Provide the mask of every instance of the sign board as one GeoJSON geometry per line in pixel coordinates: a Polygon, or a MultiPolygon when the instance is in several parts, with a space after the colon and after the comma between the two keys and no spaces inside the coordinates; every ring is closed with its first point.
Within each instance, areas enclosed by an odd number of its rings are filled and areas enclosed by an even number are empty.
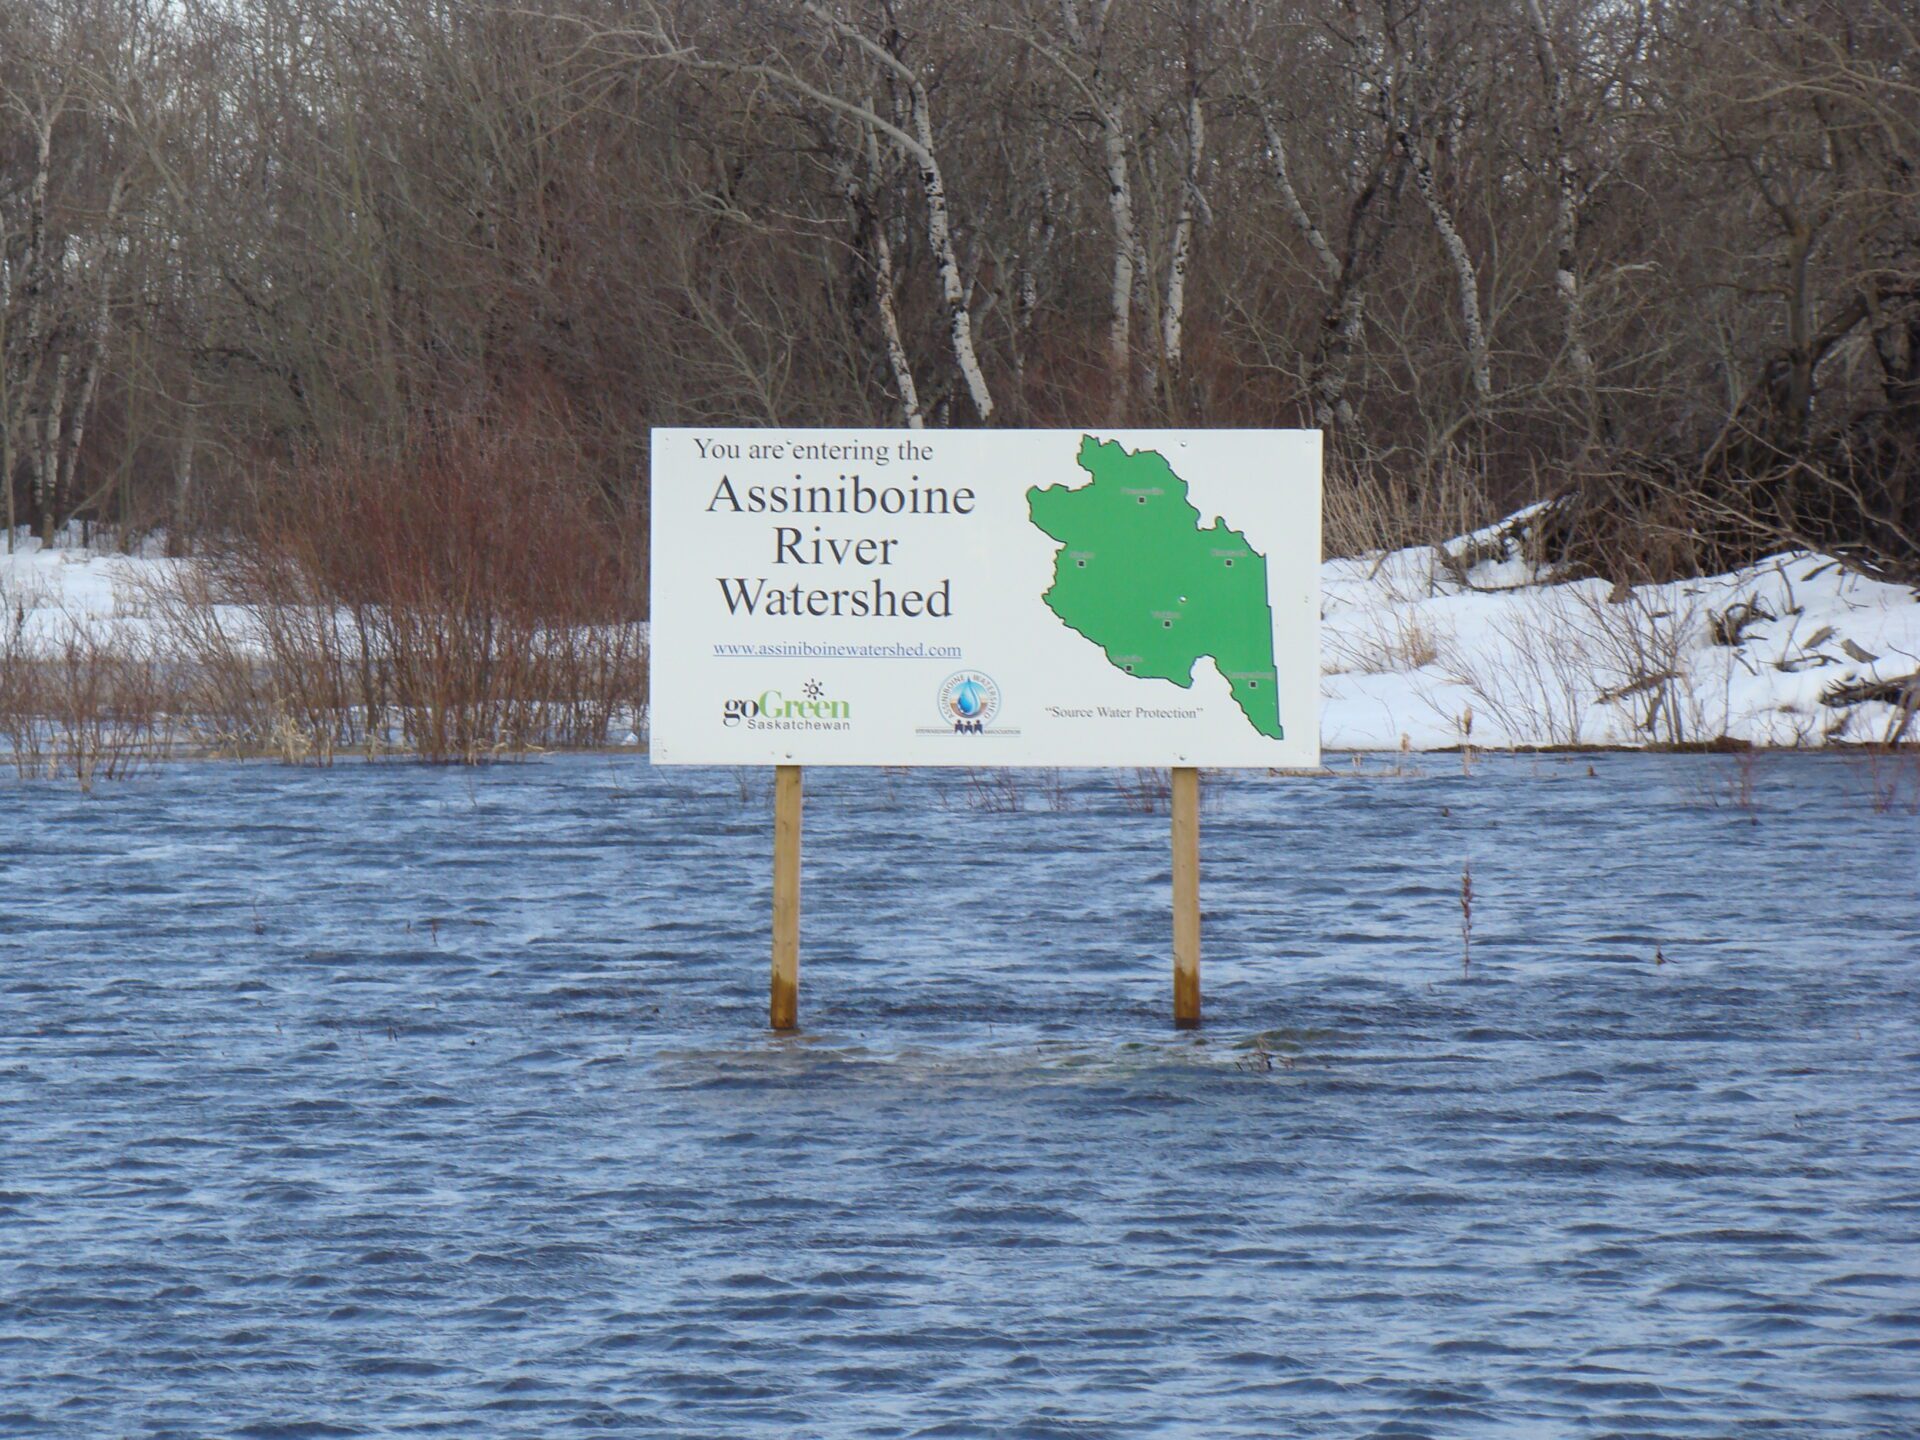
{"type": "Polygon", "coordinates": [[[1320,437],[1316,430],[852,430],[677,428],[652,432],[651,757],[657,763],[752,765],[1307,767],[1318,765],[1320,437]]]}

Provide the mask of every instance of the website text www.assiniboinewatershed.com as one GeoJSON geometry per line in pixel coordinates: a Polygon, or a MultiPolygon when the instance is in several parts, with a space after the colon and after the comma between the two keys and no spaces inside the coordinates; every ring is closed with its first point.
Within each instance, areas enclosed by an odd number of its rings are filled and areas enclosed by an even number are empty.
{"type": "Polygon", "coordinates": [[[715,644],[712,651],[717,658],[802,659],[960,660],[963,656],[960,646],[916,643],[827,644],[789,641],[752,644],[715,644]]]}

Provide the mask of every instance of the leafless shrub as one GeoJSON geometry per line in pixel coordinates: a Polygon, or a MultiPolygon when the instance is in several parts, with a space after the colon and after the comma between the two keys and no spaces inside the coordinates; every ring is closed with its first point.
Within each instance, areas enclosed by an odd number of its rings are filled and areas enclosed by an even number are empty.
{"type": "Polygon", "coordinates": [[[0,734],[16,774],[24,778],[74,778],[84,791],[99,781],[121,778],[170,752],[179,710],[175,665],[148,640],[104,630],[60,607],[30,631],[24,602],[7,607],[0,625],[0,734]]]}
{"type": "Polygon", "coordinates": [[[910,766],[881,766],[880,771],[883,798],[882,807],[891,810],[899,807],[899,783],[913,773],[910,766]]]}
{"type": "Polygon", "coordinates": [[[217,752],[238,755],[272,754],[291,762],[328,764],[341,746],[366,742],[365,711],[351,685],[351,670],[340,660],[349,640],[342,619],[311,588],[289,594],[291,576],[248,561],[229,564],[188,564],[146,586],[142,595],[160,641],[180,666],[189,725],[202,744],[217,752]]]}
{"type": "Polygon", "coordinates": [[[636,535],[611,523],[584,488],[564,478],[553,455],[535,443],[456,428],[417,437],[399,452],[293,469],[273,490],[247,540],[160,587],[151,601],[165,634],[191,664],[198,704],[218,744],[325,764],[342,747],[408,751],[424,758],[469,762],[537,749],[602,745],[619,718],[639,725],[648,689],[636,535]]]}
{"type": "Polygon", "coordinates": [[[1920,816],[1920,745],[1898,745],[1876,744],[1861,747],[1859,754],[1865,767],[1870,801],[1875,814],[1886,815],[1901,813],[1920,816]]]}
{"type": "Polygon", "coordinates": [[[1046,767],[1035,772],[1036,781],[1041,795],[1049,810],[1056,812],[1064,812],[1072,809],[1073,799],[1071,790],[1067,787],[1061,770],[1057,767],[1046,767]]]}
{"type": "Polygon", "coordinates": [[[1749,747],[1711,759],[1705,799],[1708,807],[1734,811],[1747,817],[1754,824],[1758,825],[1758,752],[1749,747]]]}
{"type": "Polygon", "coordinates": [[[27,631],[30,603],[20,587],[11,585],[0,575],[0,735],[4,735],[14,767],[23,775],[37,771],[43,731],[37,713],[38,686],[34,658],[29,649],[27,631]]]}
{"type": "Polygon", "coordinates": [[[1593,695],[1591,641],[1562,592],[1550,591],[1543,596],[1535,618],[1505,613],[1490,623],[1498,645],[1471,650],[1454,643],[1443,654],[1443,665],[1451,681],[1465,687],[1514,743],[1538,743],[1575,747],[1586,742],[1586,712],[1593,695]]]}
{"type": "Polygon", "coordinates": [[[105,640],[91,627],[74,624],[42,669],[44,702],[73,776],[85,790],[97,780],[121,778],[169,751],[178,710],[169,660],[149,643],[124,637],[105,640]]]}
{"type": "Polygon", "coordinates": [[[770,808],[772,799],[772,788],[763,767],[738,766],[732,768],[731,773],[735,783],[738,801],[742,807],[757,806],[761,808],[770,808]]]}
{"type": "Polygon", "coordinates": [[[1699,684],[1690,655],[1700,633],[1702,608],[1697,598],[1681,590],[1631,591],[1617,601],[1601,595],[1596,587],[1571,586],[1576,621],[1587,637],[1594,663],[1595,701],[1616,707],[1627,719],[1635,735],[1649,743],[1677,746],[1700,743],[1725,735],[1728,718],[1724,693],[1718,701],[1699,684]]]}

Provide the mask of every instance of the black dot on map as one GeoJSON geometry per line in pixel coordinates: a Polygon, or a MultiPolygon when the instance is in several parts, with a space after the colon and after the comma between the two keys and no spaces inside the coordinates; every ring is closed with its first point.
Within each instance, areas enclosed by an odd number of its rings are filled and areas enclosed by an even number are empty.
{"type": "Polygon", "coordinates": [[[1086,561],[1083,559],[1076,561],[1078,568],[1086,568],[1086,561]]]}
{"type": "Polygon", "coordinates": [[[1171,628],[1172,621],[1169,619],[1163,621],[1163,628],[1171,628]]]}
{"type": "Polygon", "coordinates": [[[1130,674],[1134,672],[1134,665],[1129,664],[1124,667],[1126,672],[1130,674]]]}
{"type": "Polygon", "coordinates": [[[1137,497],[1137,502],[1142,505],[1147,504],[1147,497],[1144,495],[1137,497]]]}
{"type": "Polygon", "coordinates": [[[1257,680],[1249,680],[1248,685],[1250,689],[1257,688],[1258,684],[1257,680]]]}

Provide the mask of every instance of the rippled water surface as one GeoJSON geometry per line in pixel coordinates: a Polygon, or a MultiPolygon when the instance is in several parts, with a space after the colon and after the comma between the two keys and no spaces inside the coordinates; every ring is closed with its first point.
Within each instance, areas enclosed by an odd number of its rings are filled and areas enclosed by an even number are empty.
{"type": "Polygon", "coordinates": [[[62,786],[0,791],[0,1432],[81,1436],[563,1435],[832,1436],[1900,1436],[1920,1429],[1920,818],[1872,803],[1881,775],[1856,758],[1597,757],[1424,760],[1411,776],[1337,761],[1332,779],[1210,779],[1203,831],[1207,1026],[1196,1035],[1168,1029],[1166,816],[1138,813],[1110,775],[1026,782],[1019,813],[984,811],[962,775],[809,771],[801,1035],[775,1039],[764,1025],[770,844],[766,775],[651,770],[637,758],[581,756],[491,768],[179,766],[82,797],[62,786]],[[1472,969],[1462,968],[1461,873],[1472,865],[1472,969]]]}

